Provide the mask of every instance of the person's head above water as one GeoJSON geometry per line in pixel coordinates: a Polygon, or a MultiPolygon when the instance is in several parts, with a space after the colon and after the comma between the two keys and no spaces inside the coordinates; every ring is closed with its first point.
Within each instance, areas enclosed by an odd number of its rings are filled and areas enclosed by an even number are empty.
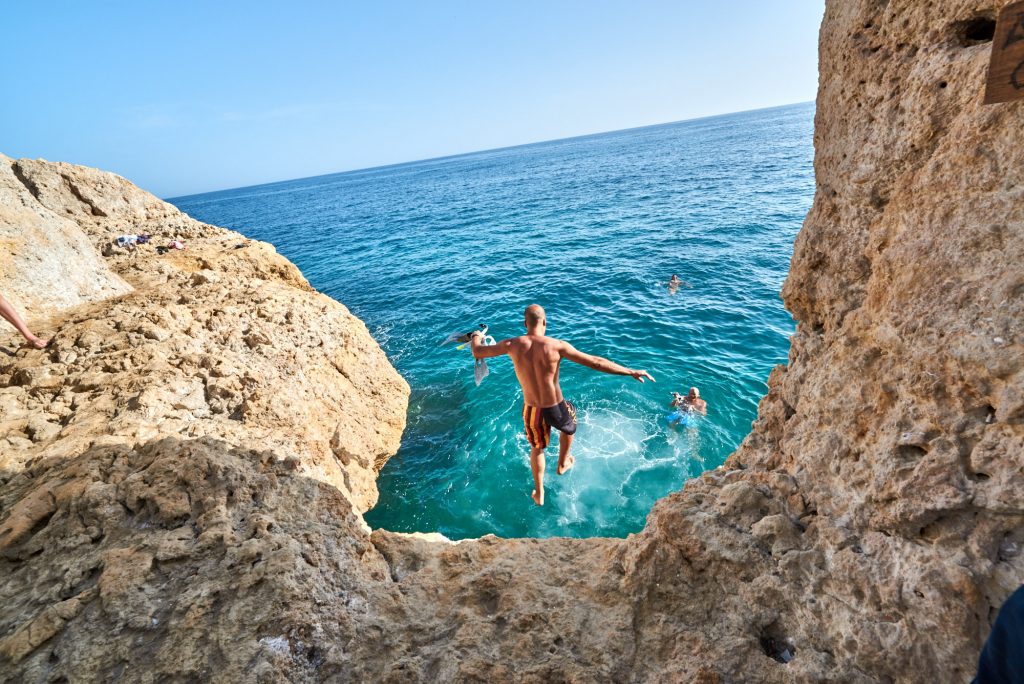
{"type": "Polygon", "coordinates": [[[692,399],[699,398],[700,394],[698,388],[692,386],[689,390],[689,397],[692,399]]]}
{"type": "Polygon", "coordinates": [[[544,310],[540,305],[532,304],[525,309],[525,326],[528,332],[532,334],[543,334],[546,327],[546,315],[544,310]]]}

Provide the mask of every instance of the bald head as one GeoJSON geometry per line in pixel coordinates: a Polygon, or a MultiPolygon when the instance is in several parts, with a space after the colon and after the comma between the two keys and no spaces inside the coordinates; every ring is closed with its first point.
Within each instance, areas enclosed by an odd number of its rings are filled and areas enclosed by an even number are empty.
{"type": "Polygon", "coordinates": [[[544,310],[540,305],[532,304],[525,309],[525,325],[528,331],[536,328],[540,326],[546,326],[546,315],[544,310]]]}

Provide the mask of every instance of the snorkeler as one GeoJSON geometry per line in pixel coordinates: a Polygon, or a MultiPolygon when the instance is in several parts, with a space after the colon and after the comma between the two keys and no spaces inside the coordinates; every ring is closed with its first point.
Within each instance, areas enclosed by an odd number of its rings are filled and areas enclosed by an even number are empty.
{"type": "Polygon", "coordinates": [[[525,313],[526,335],[503,340],[493,345],[483,345],[483,335],[479,330],[471,333],[472,353],[477,360],[506,354],[510,356],[524,396],[523,420],[528,441],[531,447],[530,458],[535,487],[531,495],[536,505],[544,505],[543,479],[545,466],[544,452],[549,443],[551,426],[561,431],[557,472],[560,476],[573,467],[575,459],[569,452],[576,429],[576,408],[564,399],[559,382],[560,360],[566,359],[604,373],[629,376],[641,382],[654,379],[647,371],[630,369],[603,358],[580,352],[567,342],[546,336],[546,316],[543,308],[535,304],[527,307],[525,313]]]}

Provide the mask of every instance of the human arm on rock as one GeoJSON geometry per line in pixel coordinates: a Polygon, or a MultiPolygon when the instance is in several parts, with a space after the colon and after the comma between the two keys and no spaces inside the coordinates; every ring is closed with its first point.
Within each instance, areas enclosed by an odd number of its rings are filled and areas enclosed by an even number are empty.
{"type": "Polygon", "coordinates": [[[630,369],[604,358],[580,352],[567,342],[563,342],[561,357],[595,370],[608,374],[630,376],[642,383],[649,378],[653,383],[654,379],[647,371],[630,369]]]}

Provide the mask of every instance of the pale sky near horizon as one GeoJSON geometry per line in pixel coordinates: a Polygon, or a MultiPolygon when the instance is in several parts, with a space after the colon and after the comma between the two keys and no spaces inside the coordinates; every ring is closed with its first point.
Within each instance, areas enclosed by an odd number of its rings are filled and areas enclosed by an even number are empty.
{"type": "Polygon", "coordinates": [[[66,161],[111,170],[164,198],[812,100],[817,88],[817,35],[825,0],[788,0],[782,4],[747,0],[523,1],[499,3],[441,0],[434,2],[198,2],[65,1],[4,6],[6,59],[0,62],[5,103],[0,109],[0,152],[10,156],[66,161]]]}

